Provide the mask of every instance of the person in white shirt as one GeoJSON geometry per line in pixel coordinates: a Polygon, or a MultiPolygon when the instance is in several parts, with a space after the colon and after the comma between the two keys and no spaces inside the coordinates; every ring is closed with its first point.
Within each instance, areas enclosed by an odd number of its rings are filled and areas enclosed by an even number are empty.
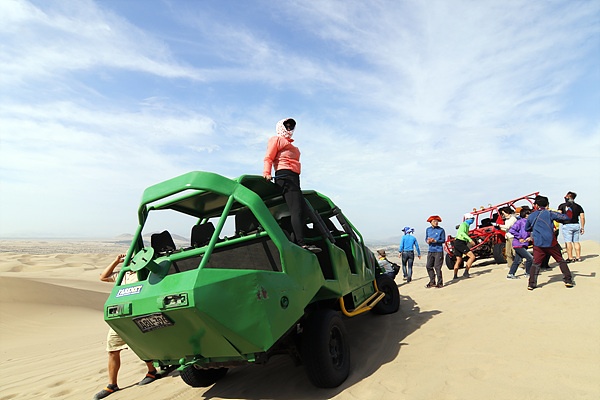
{"type": "Polygon", "coordinates": [[[512,244],[514,237],[514,235],[509,232],[510,229],[518,219],[512,207],[506,206],[499,209],[500,214],[504,221],[504,224],[498,224],[497,227],[504,231],[506,240],[505,248],[505,252],[507,263],[509,267],[513,264],[515,253],[512,244]]]}

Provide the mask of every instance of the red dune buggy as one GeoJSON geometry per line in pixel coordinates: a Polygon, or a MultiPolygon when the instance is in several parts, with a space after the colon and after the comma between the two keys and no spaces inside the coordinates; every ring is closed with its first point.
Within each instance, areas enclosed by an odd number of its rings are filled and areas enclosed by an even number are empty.
{"type": "MultiPolygon", "coordinates": [[[[506,241],[505,232],[495,225],[504,224],[498,209],[507,206],[518,212],[522,206],[526,205],[532,208],[535,197],[540,193],[538,191],[530,194],[492,206],[484,207],[483,206],[478,209],[474,208],[471,214],[475,217],[474,228],[469,231],[469,236],[474,240],[475,244],[471,249],[476,256],[476,260],[489,258],[493,257],[495,262],[498,264],[506,263],[505,246],[506,241]]],[[[455,237],[448,235],[444,246],[446,254],[445,259],[448,269],[453,269],[456,259],[454,252],[454,243],[455,237]]]]}

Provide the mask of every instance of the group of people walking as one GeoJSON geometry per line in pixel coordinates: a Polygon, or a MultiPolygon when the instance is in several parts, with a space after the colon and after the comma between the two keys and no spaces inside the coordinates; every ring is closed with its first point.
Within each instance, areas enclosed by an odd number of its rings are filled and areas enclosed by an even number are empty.
{"type": "Polygon", "coordinates": [[[564,198],[564,203],[560,204],[557,210],[550,210],[548,197],[542,196],[537,196],[534,201],[534,209],[532,210],[528,207],[522,207],[517,218],[509,212],[513,211],[508,206],[502,213],[506,224],[498,226],[506,231],[507,242],[506,254],[510,267],[507,279],[518,279],[516,272],[521,262],[525,259],[525,275],[528,279],[528,289],[533,291],[537,286],[537,278],[540,268],[548,268],[550,259],[553,258],[559,265],[566,288],[573,286],[572,276],[567,264],[573,262],[581,261],[581,247],[579,241],[580,234],[584,234],[585,216],[583,208],[574,201],[577,195],[575,192],[569,191],[564,198]],[[560,223],[562,223],[562,230],[568,258],[565,260],[562,256],[562,249],[558,242],[559,230],[560,223]],[[533,244],[533,255],[526,249],[533,244]]]}
{"type": "MultiPolygon", "coordinates": [[[[579,235],[584,233],[585,217],[583,208],[574,201],[577,194],[571,191],[564,196],[565,202],[559,205],[558,210],[550,210],[548,198],[544,196],[537,196],[533,203],[533,209],[528,206],[521,206],[517,214],[509,205],[498,210],[503,222],[494,226],[505,231],[506,244],[505,253],[509,268],[507,279],[518,279],[517,272],[519,266],[524,262],[525,275],[528,279],[528,291],[537,288],[537,278],[541,268],[549,268],[550,257],[557,262],[563,275],[563,280],[566,287],[574,287],[572,276],[567,263],[581,261],[581,247],[579,241],[579,235]],[[557,240],[559,223],[564,224],[562,229],[568,258],[565,260],[562,256],[562,249],[557,240]],[[527,250],[533,245],[533,254],[527,250]]],[[[442,273],[443,255],[443,245],[446,240],[445,230],[438,224],[443,220],[437,215],[432,215],[427,220],[430,224],[425,233],[425,240],[429,247],[427,256],[426,267],[429,278],[426,288],[440,288],[444,286],[442,273]]],[[[456,260],[454,266],[454,279],[458,279],[458,271],[466,259],[465,270],[462,277],[470,278],[470,269],[476,257],[471,249],[475,244],[469,233],[470,227],[475,221],[474,214],[468,213],[463,216],[463,222],[459,225],[453,247],[456,260]]],[[[398,250],[402,263],[403,278],[407,283],[411,283],[415,254],[421,258],[419,246],[414,234],[414,228],[406,227],[398,250]]],[[[387,260],[385,251],[378,250],[380,266],[396,265],[387,260]]],[[[399,266],[393,275],[399,273],[399,266]]]]}

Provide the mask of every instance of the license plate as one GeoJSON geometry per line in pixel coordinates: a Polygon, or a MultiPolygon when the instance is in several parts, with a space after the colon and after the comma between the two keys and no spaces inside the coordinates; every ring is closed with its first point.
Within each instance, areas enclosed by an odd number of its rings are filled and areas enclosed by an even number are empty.
{"type": "Polygon", "coordinates": [[[148,316],[138,317],[133,319],[134,322],[143,333],[149,332],[158,329],[174,325],[174,324],[167,316],[162,313],[155,313],[157,314],[146,315],[148,316]]]}

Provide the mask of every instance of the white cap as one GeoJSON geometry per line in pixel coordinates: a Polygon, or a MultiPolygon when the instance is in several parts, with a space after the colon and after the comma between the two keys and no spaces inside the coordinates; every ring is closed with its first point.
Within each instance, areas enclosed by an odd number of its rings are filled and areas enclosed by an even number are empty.
{"type": "Polygon", "coordinates": [[[463,219],[465,220],[472,219],[476,218],[471,213],[467,213],[465,215],[464,213],[463,219]]]}

